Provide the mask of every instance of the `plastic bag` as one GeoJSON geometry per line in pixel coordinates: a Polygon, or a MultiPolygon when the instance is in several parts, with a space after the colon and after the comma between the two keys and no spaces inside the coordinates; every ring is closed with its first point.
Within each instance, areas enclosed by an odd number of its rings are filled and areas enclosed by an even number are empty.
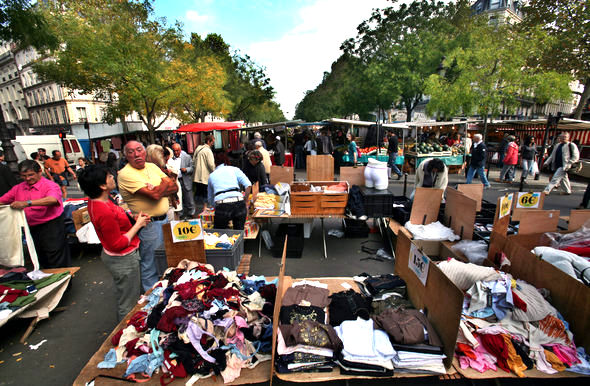
{"type": "Polygon", "coordinates": [[[328,231],[328,235],[331,236],[337,237],[338,238],[342,238],[344,236],[344,232],[341,231],[336,229],[332,229],[328,231]]]}
{"type": "Polygon", "coordinates": [[[482,265],[483,261],[487,258],[488,252],[488,246],[486,242],[482,240],[475,241],[471,240],[463,240],[450,247],[454,250],[460,252],[466,256],[471,263],[479,265],[482,265]]]}
{"type": "Polygon", "coordinates": [[[533,161],[529,169],[529,175],[533,175],[533,176],[539,173],[538,163],[535,161],[533,161]]]}

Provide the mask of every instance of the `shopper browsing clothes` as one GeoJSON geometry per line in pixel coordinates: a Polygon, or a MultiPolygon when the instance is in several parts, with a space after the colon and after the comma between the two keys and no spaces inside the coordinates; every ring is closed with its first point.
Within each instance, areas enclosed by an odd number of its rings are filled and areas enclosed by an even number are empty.
{"type": "MultiPolygon", "coordinates": [[[[425,158],[416,170],[415,188],[421,187],[426,188],[440,189],[445,190],[448,183],[448,169],[442,160],[435,158],[425,158]]],[[[411,198],[413,199],[415,192],[412,192],[411,198]]]]}
{"type": "Polygon", "coordinates": [[[140,256],[139,250],[140,240],[137,234],[149,221],[149,215],[140,212],[135,218],[130,218],[123,209],[114,203],[109,194],[115,187],[115,178],[104,165],[89,165],[80,171],[79,178],[80,187],[89,198],[88,203],[88,214],[103,248],[101,255],[101,259],[111,274],[114,280],[118,307],[118,319],[122,320],[132,309],[141,295],[140,256]]]}
{"type": "Polygon", "coordinates": [[[554,173],[548,185],[545,187],[544,192],[548,195],[557,185],[561,186],[562,190],[561,194],[570,195],[571,193],[571,188],[567,171],[570,169],[573,163],[579,161],[579,151],[576,145],[570,142],[569,141],[569,133],[563,133],[558,136],[559,143],[554,148],[550,156],[546,160],[544,165],[550,168],[554,173]]]}
{"type": "Polygon", "coordinates": [[[64,221],[64,213],[62,199],[62,192],[57,184],[43,177],[40,165],[35,160],[26,160],[19,163],[18,168],[22,182],[11,188],[7,193],[0,197],[0,203],[9,204],[14,209],[24,210],[25,214],[36,249],[41,267],[48,268],[69,267],[71,263],[70,258],[70,250],[66,240],[66,235],[64,221]]]}
{"type": "Polygon", "coordinates": [[[238,168],[231,166],[220,164],[210,176],[208,182],[208,204],[215,208],[214,229],[227,229],[230,219],[232,222],[234,230],[243,230],[247,214],[248,206],[247,202],[251,189],[251,183],[244,173],[238,168]],[[241,192],[245,189],[245,195],[241,192]]]}
{"type": "Polygon", "coordinates": [[[124,148],[124,154],[128,162],[120,171],[118,177],[119,189],[124,200],[134,214],[147,213],[150,217],[150,222],[139,232],[141,264],[141,278],[143,290],[147,291],[159,279],[155,262],[155,250],[161,246],[163,242],[162,225],[168,222],[167,213],[169,206],[168,196],[176,193],[178,189],[176,183],[163,172],[159,167],[154,164],[146,162],[146,150],[142,144],[136,141],[129,141],[124,148]]]}

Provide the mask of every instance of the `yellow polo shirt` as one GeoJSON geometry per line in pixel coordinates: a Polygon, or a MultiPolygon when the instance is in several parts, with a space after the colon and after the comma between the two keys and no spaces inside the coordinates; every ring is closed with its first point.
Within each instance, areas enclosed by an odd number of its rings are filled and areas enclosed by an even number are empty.
{"type": "Polygon", "coordinates": [[[137,169],[128,164],[119,171],[117,179],[120,192],[124,200],[127,204],[130,210],[134,213],[138,213],[142,211],[152,216],[160,216],[164,214],[168,211],[169,206],[168,197],[163,197],[159,200],[154,200],[142,194],[137,193],[138,190],[145,187],[149,184],[156,186],[160,185],[163,178],[168,176],[163,173],[159,167],[152,163],[146,162],[144,169],[137,169]]]}

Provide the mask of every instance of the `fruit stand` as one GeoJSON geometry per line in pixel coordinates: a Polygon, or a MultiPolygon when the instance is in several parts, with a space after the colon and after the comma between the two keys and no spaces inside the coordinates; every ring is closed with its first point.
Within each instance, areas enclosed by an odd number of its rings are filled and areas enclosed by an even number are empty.
{"type": "Polygon", "coordinates": [[[417,144],[413,144],[405,153],[409,166],[415,169],[426,159],[436,157],[443,161],[449,168],[449,173],[458,172],[464,164],[464,148],[462,145],[456,146],[441,145],[436,143],[432,144],[422,142],[417,144]]]}
{"type": "MultiPolygon", "coordinates": [[[[387,149],[383,147],[379,149],[376,147],[370,147],[366,148],[359,148],[360,156],[356,158],[358,163],[367,164],[369,159],[375,159],[382,162],[388,162],[389,157],[387,154],[387,149]]],[[[352,163],[352,160],[349,154],[344,154],[341,159],[345,162],[352,163]]],[[[399,165],[404,163],[404,156],[398,154],[397,158],[395,163],[399,165]]]]}

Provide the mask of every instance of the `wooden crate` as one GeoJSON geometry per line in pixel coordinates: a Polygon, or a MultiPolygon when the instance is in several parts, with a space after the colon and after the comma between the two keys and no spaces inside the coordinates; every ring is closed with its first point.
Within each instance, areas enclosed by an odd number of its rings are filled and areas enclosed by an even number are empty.
{"type": "Polygon", "coordinates": [[[309,181],[307,182],[296,182],[291,185],[291,197],[290,195],[291,214],[296,215],[343,215],[348,201],[348,190],[349,184],[347,183],[347,189],[346,193],[333,193],[309,192],[310,186],[323,186],[336,185],[340,183],[336,181],[327,181],[323,182],[309,181]]]}

